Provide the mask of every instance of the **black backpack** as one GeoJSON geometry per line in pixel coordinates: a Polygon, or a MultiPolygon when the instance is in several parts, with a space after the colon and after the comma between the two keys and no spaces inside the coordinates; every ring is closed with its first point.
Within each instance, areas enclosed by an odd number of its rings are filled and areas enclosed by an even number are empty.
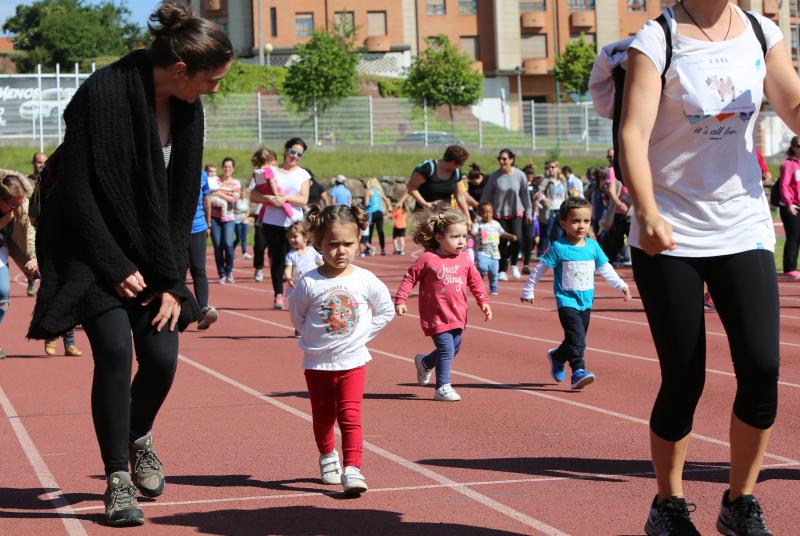
{"type": "Polygon", "coordinates": [[[770,190],[770,204],[775,207],[780,207],[780,193],[781,181],[779,176],[774,182],[770,190]]]}
{"type": "MultiPolygon", "coordinates": [[[[613,77],[615,89],[614,98],[614,109],[612,121],[612,139],[614,152],[613,167],[617,179],[625,182],[622,174],[619,157],[619,131],[621,120],[622,105],[626,71],[619,65],[613,69],[613,77]]],[[[661,74],[662,91],[666,81],[665,76],[671,63],[672,51],[672,37],[668,22],[663,13],[655,19],[664,32],[666,44],[666,49],[664,69],[661,74]]],[[[765,59],[768,52],[766,40],[760,24],[755,15],[748,11],[744,11],[761,46],[763,56],[765,59]]]]}

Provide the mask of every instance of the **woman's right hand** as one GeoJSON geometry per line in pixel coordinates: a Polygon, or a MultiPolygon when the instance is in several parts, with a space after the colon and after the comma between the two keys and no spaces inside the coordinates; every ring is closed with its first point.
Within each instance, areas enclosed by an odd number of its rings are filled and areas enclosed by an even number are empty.
{"type": "Polygon", "coordinates": [[[660,214],[656,213],[652,215],[636,213],[640,228],[639,247],[647,254],[653,256],[669,250],[674,250],[676,245],[673,239],[671,224],[665,220],[660,214]]]}
{"type": "Polygon", "coordinates": [[[124,299],[130,299],[135,297],[147,287],[146,286],[143,276],[137,271],[130,275],[123,281],[115,286],[115,290],[120,297],[124,299]]]}

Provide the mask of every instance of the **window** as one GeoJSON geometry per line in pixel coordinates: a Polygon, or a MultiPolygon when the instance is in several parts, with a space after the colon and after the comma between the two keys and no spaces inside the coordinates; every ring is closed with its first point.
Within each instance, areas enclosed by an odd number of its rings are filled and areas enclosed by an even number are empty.
{"type": "Polygon", "coordinates": [[[342,11],[334,13],[334,21],[335,29],[339,31],[344,35],[349,35],[355,31],[355,25],[354,12],[350,11],[342,11]]]}
{"type": "Polygon", "coordinates": [[[435,15],[446,15],[446,0],[427,0],[426,8],[426,12],[428,16],[435,15]]]}
{"type": "Polygon", "coordinates": [[[798,54],[800,54],[800,27],[796,26],[790,26],[791,44],[791,59],[797,62],[798,58],[798,54]]]}
{"type": "Polygon", "coordinates": [[[480,60],[479,36],[460,36],[460,47],[461,51],[465,53],[470,59],[475,60],[480,60]]]}
{"type": "Polygon", "coordinates": [[[367,35],[370,36],[383,36],[387,35],[387,30],[386,11],[371,11],[366,15],[368,16],[367,35]]]}
{"type": "Polygon", "coordinates": [[[627,0],[627,10],[630,12],[643,12],[647,11],[646,0],[627,0]]]}
{"type": "Polygon", "coordinates": [[[297,13],[295,17],[296,37],[302,38],[303,37],[310,37],[314,28],[313,13],[297,13]]]}
{"type": "Polygon", "coordinates": [[[459,14],[472,15],[478,14],[478,4],[477,0],[459,0],[459,14]]]}
{"type": "Polygon", "coordinates": [[[523,59],[546,58],[548,54],[547,51],[547,34],[529,34],[522,36],[521,45],[521,55],[523,59]]]}
{"type": "Polygon", "coordinates": [[[278,37],[277,28],[277,9],[274,7],[270,7],[270,17],[271,37],[278,37]]]}
{"type": "Polygon", "coordinates": [[[568,6],[570,11],[595,10],[595,4],[594,0],[568,0],[568,6]]]}
{"type": "Polygon", "coordinates": [[[519,8],[521,13],[527,12],[542,11],[546,10],[545,0],[520,0],[520,4],[519,8]]]}
{"type": "Polygon", "coordinates": [[[796,18],[800,16],[799,7],[798,3],[799,4],[798,0],[791,0],[789,3],[789,9],[790,17],[796,18]]]}

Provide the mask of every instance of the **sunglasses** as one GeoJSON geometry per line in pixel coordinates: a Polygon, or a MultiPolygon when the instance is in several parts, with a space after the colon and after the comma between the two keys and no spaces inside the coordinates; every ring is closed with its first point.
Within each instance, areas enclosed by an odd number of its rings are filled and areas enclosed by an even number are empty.
{"type": "Polygon", "coordinates": [[[289,154],[298,158],[299,159],[303,157],[304,153],[296,150],[292,148],[289,148],[288,151],[289,154]]]}
{"type": "Polygon", "coordinates": [[[506,157],[498,157],[497,160],[500,161],[506,161],[511,160],[510,158],[506,157]]]}

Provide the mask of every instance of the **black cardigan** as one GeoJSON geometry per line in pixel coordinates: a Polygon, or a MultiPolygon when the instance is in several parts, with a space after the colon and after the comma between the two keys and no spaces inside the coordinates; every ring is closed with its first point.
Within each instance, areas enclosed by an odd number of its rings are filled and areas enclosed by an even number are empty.
{"type": "Polygon", "coordinates": [[[155,114],[152,63],[146,50],[139,50],[96,72],[79,89],[64,112],[66,131],[54,172],[56,180],[43,210],[37,234],[37,254],[42,280],[28,336],[37,339],[52,338],[112,308],[139,302],[153,293],[168,291],[178,296],[182,306],[180,330],[200,317],[199,306],[185,284],[189,235],[199,193],[203,145],[203,111],[200,101],[191,104],[171,98],[171,131],[172,149],[169,168],[165,170],[155,114]],[[122,300],[116,295],[115,286],[138,269],[147,283],[147,289],[134,300],[122,300]]]}

